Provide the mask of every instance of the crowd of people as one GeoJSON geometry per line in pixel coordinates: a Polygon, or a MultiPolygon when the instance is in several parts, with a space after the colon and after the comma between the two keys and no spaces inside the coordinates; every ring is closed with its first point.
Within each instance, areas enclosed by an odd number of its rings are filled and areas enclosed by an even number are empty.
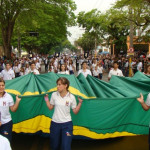
{"type": "Polygon", "coordinates": [[[47,56],[35,55],[32,57],[26,57],[26,56],[19,58],[15,57],[11,60],[7,60],[6,58],[0,58],[0,77],[1,77],[5,80],[10,80],[17,77],[29,74],[29,73],[40,74],[41,70],[41,64],[45,65],[45,72],[51,72],[63,74],[75,74],[76,76],[80,74],[81,72],[86,78],[88,74],[93,76],[101,80],[103,79],[103,75],[104,73],[108,73],[108,80],[110,79],[111,75],[126,76],[125,77],[129,76],[129,65],[131,65],[132,71],[132,75],[133,75],[138,71],[140,71],[148,75],[150,74],[150,57],[138,57],[140,58],[133,57],[132,60],[131,64],[129,64],[129,59],[128,57],[120,56],[116,57],[109,55],[100,55],[96,57],[89,55],[88,57],[84,57],[84,55],[80,55],[72,54],[68,55],[62,54],[62,55],[55,57],[57,56],[50,56],[52,57],[47,56]]]}

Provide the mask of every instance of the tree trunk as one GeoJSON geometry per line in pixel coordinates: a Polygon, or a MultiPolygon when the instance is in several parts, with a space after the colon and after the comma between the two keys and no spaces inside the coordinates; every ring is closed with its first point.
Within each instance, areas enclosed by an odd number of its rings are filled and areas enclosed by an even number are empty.
{"type": "MultiPolygon", "coordinates": [[[[12,58],[11,57],[12,49],[11,45],[11,41],[14,25],[14,23],[8,23],[8,25],[4,26],[2,26],[1,30],[2,28],[2,37],[4,50],[4,54],[7,58],[8,59],[12,58]]],[[[1,24],[3,24],[2,22],[1,24]]]]}
{"type": "Polygon", "coordinates": [[[18,49],[19,57],[21,57],[21,38],[19,33],[18,38],[18,49]]]}

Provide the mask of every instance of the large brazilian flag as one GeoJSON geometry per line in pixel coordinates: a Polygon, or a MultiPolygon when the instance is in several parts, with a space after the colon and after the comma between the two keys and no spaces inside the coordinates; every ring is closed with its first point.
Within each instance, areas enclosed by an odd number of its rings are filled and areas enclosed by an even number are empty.
{"type": "Polygon", "coordinates": [[[83,100],[80,112],[76,116],[72,112],[73,128],[73,134],[75,135],[82,136],[94,139],[101,139],[117,137],[122,136],[131,136],[135,135],[148,134],[149,130],[150,111],[146,112],[144,111],[139,103],[136,99],[143,92],[145,100],[150,90],[150,77],[138,72],[134,77],[130,78],[113,76],[109,83],[99,80],[89,75],[86,79],[81,73],[77,78],[73,75],[63,75],[52,73],[37,75],[31,74],[20,77],[6,82],[6,91],[14,97],[14,101],[16,95],[20,95],[22,99],[19,106],[17,112],[12,113],[13,125],[13,131],[17,133],[35,133],[41,131],[44,133],[50,133],[49,129],[53,112],[48,109],[44,100],[45,93],[48,93],[50,99],[52,92],[56,91],[56,80],[60,77],[66,77],[70,82],[69,91],[77,97],[80,96],[83,100]]]}

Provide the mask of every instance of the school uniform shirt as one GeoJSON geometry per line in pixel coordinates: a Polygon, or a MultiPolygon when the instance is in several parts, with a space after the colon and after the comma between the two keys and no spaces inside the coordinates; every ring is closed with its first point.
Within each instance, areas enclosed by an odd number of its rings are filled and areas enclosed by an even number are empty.
{"type": "Polygon", "coordinates": [[[0,136],[0,150],[11,150],[10,144],[7,138],[6,138],[1,135],[0,136]]]}
{"type": "Polygon", "coordinates": [[[18,66],[14,66],[13,69],[15,73],[19,73],[20,72],[20,68],[18,66]]]}
{"type": "Polygon", "coordinates": [[[103,67],[101,66],[102,67],[98,67],[98,70],[101,75],[103,72],[103,67]]]}
{"type": "Polygon", "coordinates": [[[25,71],[25,75],[29,74],[30,73],[30,69],[28,68],[26,68],[25,71]]]}
{"type": "Polygon", "coordinates": [[[22,76],[26,74],[24,72],[20,72],[20,76],[22,76]]]}
{"type": "Polygon", "coordinates": [[[61,71],[57,73],[61,74],[68,74],[69,76],[69,71],[61,71]]]}
{"type": "Polygon", "coordinates": [[[40,63],[37,62],[36,64],[36,68],[37,70],[41,68],[40,63]]]}
{"type": "Polygon", "coordinates": [[[85,77],[86,79],[87,75],[92,75],[90,70],[86,69],[85,73],[82,68],[80,71],[79,69],[78,76],[81,72],[85,77]]]}
{"type": "Polygon", "coordinates": [[[69,65],[67,66],[69,71],[73,71],[73,65],[69,65]]]}
{"type": "Polygon", "coordinates": [[[50,104],[54,105],[54,113],[52,118],[52,122],[53,121],[57,123],[63,123],[71,121],[72,119],[71,120],[70,108],[73,109],[75,109],[77,105],[75,97],[69,92],[67,93],[65,97],[61,97],[59,93],[60,92],[54,92],[51,97],[50,104]]]}
{"type": "Polygon", "coordinates": [[[139,62],[137,66],[137,70],[140,71],[141,71],[142,67],[142,62],[139,62]]]}
{"type": "Polygon", "coordinates": [[[12,120],[11,117],[9,110],[9,107],[14,105],[14,102],[12,96],[6,92],[5,93],[2,98],[1,96],[0,99],[0,112],[1,116],[0,114],[1,118],[0,119],[2,124],[5,124],[12,120]]]}
{"type": "Polygon", "coordinates": [[[94,76],[98,76],[99,74],[99,70],[97,69],[96,71],[94,68],[93,75],[94,76]]]}
{"type": "Polygon", "coordinates": [[[92,67],[93,71],[94,70],[97,64],[94,64],[93,62],[92,67]]]}
{"type": "Polygon", "coordinates": [[[5,80],[13,80],[11,79],[15,78],[15,74],[13,70],[11,69],[10,68],[7,72],[6,68],[5,70],[2,70],[1,75],[4,81],[5,80]]]}
{"type": "Polygon", "coordinates": [[[30,73],[35,73],[36,75],[39,74],[39,71],[36,69],[32,70],[30,70],[30,73]]]}
{"type": "Polygon", "coordinates": [[[120,69],[114,70],[114,68],[110,70],[108,77],[111,78],[112,75],[121,76],[123,76],[123,74],[121,70],[120,69]]]}

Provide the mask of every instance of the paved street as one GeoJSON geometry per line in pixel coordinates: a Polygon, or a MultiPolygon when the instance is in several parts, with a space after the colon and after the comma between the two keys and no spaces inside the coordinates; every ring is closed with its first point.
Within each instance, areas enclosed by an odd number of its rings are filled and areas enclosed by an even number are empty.
{"type": "MultiPolygon", "coordinates": [[[[115,138],[111,139],[99,140],[73,140],[72,145],[72,150],[112,150],[148,150],[148,136],[143,135],[143,136],[124,137],[115,138]]],[[[49,141],[49,139],[47,138],[42,137],[33,135],[27,135],[17,134],[13,134],[12,150],[50,150],[49,141]]]]}

